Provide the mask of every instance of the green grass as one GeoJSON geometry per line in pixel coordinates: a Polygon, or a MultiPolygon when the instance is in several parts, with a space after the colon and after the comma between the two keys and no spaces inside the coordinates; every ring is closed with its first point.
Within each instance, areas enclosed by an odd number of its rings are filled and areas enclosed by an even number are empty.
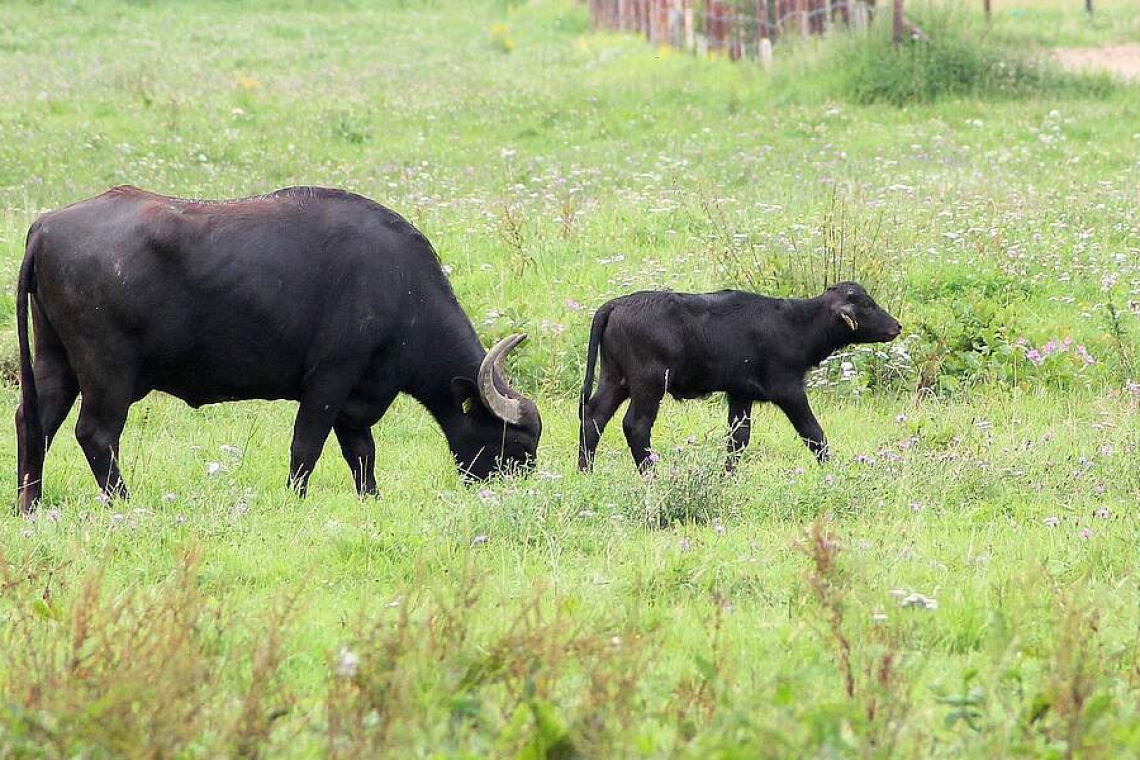
{"type": "MultiPolygon", "coordinates": [[[[655,51],[636,38],[590,33],[584,7],[570,2],[6,3],[0,16],[0,272],[13,283],[27,227],[37,214],[124,182],[180,196],[233,197],[300,183],[347,187],[400,210],[432,238],[485,344],[520,327],[533,337],[512,361],[512,378],[541,404],[545,426],[538,476],[466,490],[457,481],[440,433],[416,404],[401,399],[377,428],[381,496],[359,502],[335,446],[329,446],[303,502],[284,487],[293,406],[254,402],[192,410],[171,398],[152,396],[134,407],[122,444],[131,503],[102,505],[68,423],[47,461],[45,503],[37,519],[0,518],[0,757],[250,754],[269,756],[738,757],[771,756],[1125,756],[1140,748],[1136,547],[1140,472],[1139,394],[1140,217],[1136,217],[1140,104],[1136,88],[999,101],[961,97],[897,109],[829,99],[825,77],[797,82],[788,72],[815,70],[811,51],[779,58],[774,80],[755,67],[655,51]],[[665,461],[652,481],[636,477],[617,423],[604,436],[596,474],[577,474],[575,413],[590,314],[605,299],[634,288],[712,289],[736,284],[811,296],[834,261],[872,285],[905,323],[907,355],[857,352],[831,363],[811,395],[836,457],[818,469],[777,411],[760,410],[739,475],[719,478],[723,402],[666,403],[655,435],[665,461]],[[1097,360],[1088,367],[1070,350],[1034,366],[1027,351],[1069,336],[1097,360]],[[894,589],[937,598],[937,610],[901,608],[894,589]],[[837,229],[857,235],[841,257],[826,243],[837,229]],[[705,516],[652,528],[645,515],[705,516]]],[[[15,473],[14,435],[0,436],[0,468],[15,473]]],[[[0,300],[7,354],[13,346],[11,291],[0,300]]],[[[1027,37],[1084,41],[1040,22],[1027,37]]],[[[9,420],[19,393],[4,387],[0,404],[9,420]]]]}
{"type": "MultiPolygon", "coordinates": [[[[1084,2],[1071,2],[1056,0],[998,0],[993,3],[992,14],[995,33],[1012,42],[1028,42],[1052,46],[1092,46],[1140,40],[1140,20],[1135,11],[1135,6],[1126,0],[1093,0],[1094,11],[1091,16],[1087,13],[1084,2]]],[[[980,13],[982,3],[966,3],[971,10],[980,13]]]]}

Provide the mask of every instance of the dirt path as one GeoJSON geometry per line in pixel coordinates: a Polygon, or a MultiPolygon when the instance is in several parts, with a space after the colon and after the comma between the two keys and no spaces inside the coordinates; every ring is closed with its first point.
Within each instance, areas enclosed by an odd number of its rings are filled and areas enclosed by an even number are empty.
{"type": "Polygon", "coordinates": [[[1128,43],[1091,48],[1057,48],[1053,54],[1063,67],[1072,70],[1103,70],[1124,79],[1140,82],[1140,43],[1128,43]]]}

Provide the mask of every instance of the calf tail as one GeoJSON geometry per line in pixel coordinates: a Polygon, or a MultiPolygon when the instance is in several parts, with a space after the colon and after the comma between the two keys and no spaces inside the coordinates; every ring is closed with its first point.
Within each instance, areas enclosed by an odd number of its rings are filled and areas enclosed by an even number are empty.
{"type": "Polygon", "coordinates": [[[589,401],[593,388],[594,374],[600,343],[613,307],[612,302],[605,304],[597,310],[593,318],[589,340],[585,376],[580,399],[580,411],[584,409],[585,404],[589,401]]]}
{"type": "Polygon", "coordinates": [[[32,463],[42,457],[44,439],[38,403],[29,337],[29,298],[35,290],[34,263],[35,255],[40,246],[39,224],[33,224],[28,234],[24,258],[19,271],[15,306],[16,310],[18,344],[19,348],[21,404],[17,422],[17,437],[22,440],[24,456],[20,457],[19,486],[21,493],[31,484],[28,480],[31,470],[35,469],[32,463]]]}

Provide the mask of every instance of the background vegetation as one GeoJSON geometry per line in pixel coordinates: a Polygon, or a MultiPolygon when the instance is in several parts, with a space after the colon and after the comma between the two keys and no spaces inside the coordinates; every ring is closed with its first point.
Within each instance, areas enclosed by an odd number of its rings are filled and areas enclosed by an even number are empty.
{"type": "MultiPolygon", "coordinates": [[[[303,503],[284,487],[292,405],[251,402],[196,410],[157,395],[135,406],[122,445],[131,503],[101,504],[77,444],[62,434],[47,463],[46,503],[34,519],[0,519],[0,756],[681,756],[1122,756],[1140,748],[1140,617],[1136,570],[1140,311],[1140,100],[1134,87],[1058,72],[1036,44],[1090,44],[1140,38],[1133,5],[1106,0],[1090,22],[1073,2],[999,3],[988,31],[969,10],[911,7],[934,42],[895,54],[878,35],[778,49],[776,71],[654,50],[638,39],[589,32],[584,6],[565,2],[78,2],[4,3],[0,22],[0,272],[13,284],[27,227],[37,214],[123,182],[186,197],[241,197],[296,183],[347,187],[396,208],[429,234],[485,343],[521,328],[533,337],[511,367],[518,384],[541,400],[546,428],[536,477],[465,490],[457,482],[441,436],[416,404],[401,400],[377,428],[382,496],[361,503],[332,445],[303,503]],[[860,278],[905,323],[905,336],[887,348],[846,351],[813,376],[813,402],[835,449],[835,462],[818,469],[779,413],[762,409],[738,476],[721,477],[722,401],[666,404],[656,437],[663,458],[653,479],[636,477],[617,425],[605,436],[594,476],[575,473],[575,410],[590,316],[600,302],[627,289],[747,287],[784,295],[813,295],[839,276],[860,278]]],[[[0,301],[5,350],[13,356],[11,288],[0,301]]],[[[15,472],[14,436],[0,436],[0,467],[15,472]]],[[[15,411],[17,390],[0,391],[5,419],[15,411]]]]}

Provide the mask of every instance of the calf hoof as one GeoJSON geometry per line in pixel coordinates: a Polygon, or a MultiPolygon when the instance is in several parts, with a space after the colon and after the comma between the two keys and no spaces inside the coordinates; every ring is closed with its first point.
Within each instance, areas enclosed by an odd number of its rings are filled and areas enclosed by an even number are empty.
{"type": "Polygon", "coordinates": [[[105,504],[109,504],[114,501],[130,501],[130,496],[127,487],[122,483],[117,486],[111,487],[103,490],[97,498],[101,502],[105,504]]]}

